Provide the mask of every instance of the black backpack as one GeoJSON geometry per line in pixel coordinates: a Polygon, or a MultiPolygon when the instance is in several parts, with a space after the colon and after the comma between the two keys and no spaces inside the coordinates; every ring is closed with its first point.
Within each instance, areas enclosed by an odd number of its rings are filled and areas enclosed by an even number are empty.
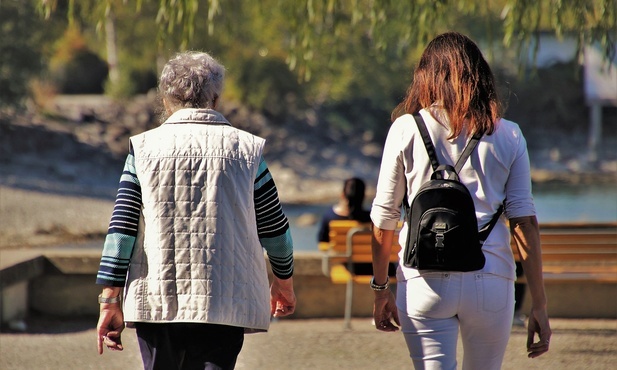
{"type": "Polygon", "coordinates": [[[458,173],[484,133],[475,133],[466,146],[455,166],[439,164],[434,147],[423,119],[418,113],[414,117],[421,135],[434,171],[430,180],[422,185],[409,206],[406,194],[403,205],[408,226],[408,233],[404,253],[404,265],[411,268],[450,271],[474,271],[484,268],[485,258],[481,247],[504,210],[502,204],[491,220],[482,230],[478,231],[478,227],[473,200],[466,186],[459,181],[458,173]]]}

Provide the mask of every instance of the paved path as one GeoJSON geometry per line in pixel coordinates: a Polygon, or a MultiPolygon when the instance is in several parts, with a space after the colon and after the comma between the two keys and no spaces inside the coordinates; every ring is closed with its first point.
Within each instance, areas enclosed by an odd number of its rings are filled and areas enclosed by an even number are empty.
{"type": "MultiPolygon", "coordinates": [[[[238,361],[237,369],[354,369],[411,369],[401,333],[384,333],[376,331],[370,324],[370,319],[353,319],[352,330],[343,330],[343,319],[282,320],[273,323],[269,333],[248,335],[238,361]]],[[[96,318],[67,320],[48,318],[30,318],[27,333],[10,333],[4,332],[0,334],[0,370],[27,369],[94,369],[125,370],[142,369],[134,331],[127,328],[124,337],[125,350],[121,352],[107,352],[100,356],[96,353],[95,332],[96,318]]],[[[548,354],[533,360],[527,359],[525,351],[526,332],[524,328],[514,327],[503,366],[504,370],[524,370],[578,369],[593,370],[614,369],[617,362],[617,320],[588,320],[552,319],[554,333],[551,350],[548,354]]]]}

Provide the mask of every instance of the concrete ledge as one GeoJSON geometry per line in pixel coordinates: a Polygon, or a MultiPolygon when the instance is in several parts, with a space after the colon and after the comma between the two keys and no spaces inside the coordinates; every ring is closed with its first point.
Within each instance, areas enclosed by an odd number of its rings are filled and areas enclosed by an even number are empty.
{"type": "Polygon", "coordinates": [[[101,249],[93,249],[76,250],[52,250],[45,253],[45,257],[49,262],[48,273],[52,267],[57,272],[63,274],[84,274],[95,275],[98,271],[99,265],[101,258],[101,249]]]}
{"type": "MultiPolygon", "coordinates": [[[[0,251],[0,283],[2,301],[0,318],[4,324],[9,320],[23,318],[30,311],[62,316],[97,315],[99,310],[96,298],[100,291],[100,287],[94,284],[100,258],[100,248],[72,249],[62,250],[50,249],[39,253],[26,253],[28,258],[15,259],[9,264],[4,252],[0,251]]],[[[294,281],[298,304],[294,317],[299,319],[312,318],[340,318],[344,316],[345,294],[345,285],[332,283],[322,272],[322,260],[319,252],[300,252],[295,255],[295,268],[294,281]]],[[[549,302],[549,312],[551,317],[574,318],[617,318],[617,300],[609,298],[617,296],[617,283],[605,283],[578,281],[553,281],[547,280],[545,285],[549,302]]],[[[366,284],[355,284],[352,317],[370,317],[372,313],[373,293],[366,284]]],[[[530,298],[528,292],[523,307],[524,312],[530,312],[530,298]]]]}
{"type": "Polygon", "coordinates": [[[39,252],[33,251],[26,251],[21,253],[15,252],[3,252],[0,256],[0,325],[14,321],[25,319],[29,310],[29,288],[28,281],[44,274],[47,261],[39,252]]]}
{"type": "MultiPolygon", "coordinates": [[[[100,259],[100,251],[72,251],[53,251],[44,255],[48,262],[44,274],[30,280],[28,297],[30,309],[36,312],[51,314],[62,316],[87,315],[97,315],[99,308],[96,299],[102,288],[94,283],[100,259]]],[[[294,318],[339,318],[344,316],[345,292],[345,285],[332,284],[329,278],[323,275],[321,267],[321,256],[317,253],[296,253],[295,258],[295,267],[294,282],[298,305],[294,318]]],[[[355,284],[354,291],[353,316],[358,317],[368,317],[372,315],[373,294],[368,286],[355,284]]]]}
{"type": "MultiPolygon", "coordinates": [[[[617,283],[582,281],[557,281],[545,280],[545,290],[547,295],[549,316],[557,318],[575,318],[580,319],[587,318],[592,319],[596,318],[617,319],[617,283]]],[[[531,298],[527,289],[522,308],[523,313],[528,314],[531,309],[531,298]]]]}
{"type": "Polygon", "coordinates": [[[17,259],[13,257],[6,261],[2,258],[2,265],[0,265],[0,290],[25,280],[29,280],[43,274],[45,270],[46,258],[41,255],[27,255],[22,259],[17,259]]]}

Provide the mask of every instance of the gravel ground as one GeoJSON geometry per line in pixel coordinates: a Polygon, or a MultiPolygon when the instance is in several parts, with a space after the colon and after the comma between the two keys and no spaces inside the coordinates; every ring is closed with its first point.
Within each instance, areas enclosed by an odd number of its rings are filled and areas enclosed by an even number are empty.
{"type": "MultiPolygon", "coordinates": [[[[353,330],[343,330],[343,319],[282,320],[272,323],[270,333],[247,335],[236,368],[253,370],[266,369],[354,369],[411,369],[402,333],[381,333],[372,327],[368,318],[352,320],[353,330]]],[[[96,318],[64,320],[60,326],[54,318],[30,318],[27,333],[0,333],[0,369],[6,370],[27,369],[98,369],[121,370],[142,368],[134,331],[127,328],[124,337],[125,350],[121,352],[107,352],[100,356],[96,352],[95,332],[96,318]]],[[[525,351],[526,329],[514,326],[502,369],[509,370],[613,369],[617,361],[617,320],[592,320],[552,319],[554,333],[550,352],[536,359],[527,359],[525,351]]],[[[461,360],[462,350],[459,342],[459,364],[461,360]]]]}
{"type": "MultiPolygon", "coordinates": [[[[81,173],[80,163],[85,162],[87,168],[97,167],[97,163],[107,163],[101,158],[98,162],[86,155],[70,151],[70,160],[55,154],[57,148],[34,157],[20,156],[3,147],[12,155],[4,158],[0,184],[0,248],[25,248],[42,247],[102,238],[105,234],[113,206],[113,196],[119,168],[108,176],[87,176],[86,184],[71,185],[76,173],[81,173]],[[49,171],[57,176],[69,178],[66,184],[50,182],[46,176],[49,171]],[[41,170],[37,166],[48,166],[41,170]]],[[[353,331],[342,330],[342,320],[282,320],[273,324],[269,334],[248,335],[237,365],[237,369],[410,369],[410,364],[402,335],[377,332],[371,327],[368,319],[355,319],[353,331]]],[[[59,319],[34,317],[29,320],[27,333],[0,333],[0,369],[140,369],[141,365],[134,332],[128,329],[124,337],[126,350],[120,353],[105,353],[102,357],[96,353],[95,332],[96,318],[59,319]]],[[[552,321],[555,332],[550,353],[537,359],[528,360],[525,355],[525,330],[514,327],[503,369],[613,369],[617,361],[617,320],[559,320],[552,321]]],[[[330,196],[339,192],[339,181],[326,184],[323,180],[300,179],[279,164],[272,164],[272,170],[284,200],[302,199],[304,193],[314,197],[317,190],[330,196]]],[[[613,158],[609,173],[614,175],[616,162],[613,158]]],[[[58,139],[58,147],[63,148],[66,142],[58,139]]],[[[38,146],[33,144],[32,151],[39,154],[38,146]]],[[[47,139],[50,133],[45,131],[41,138],[47,139]]],[[[346,174],[333,174],[332,179],[346,174]]]]}
{"type": "Polygon", "coordinates": [[[103,199],[74,195],[67,195],[26,190],[4,186],[0,186],[0,248],[25,248],[39,246],[47,246],[96,238],[104,238],[113,208],[113,199],[103,199]]]}
{"type": "MultiPolygon", "coordinates": [[[[274,322],[268,334],[248,335],[236,369],[410,369],[410,364],[401,333],[390,334],[378,332],[372,328],[368,319],[354,319],[352,332],[344,330],[342,320],[287,320],[274,322]]],[[[37,247],[87,239],[104,234],[113,206],[113,200],[27,190],[0,186],[0,248],[37,247]]],[[[128,328],[124,335],[125,351],[118,353],[105,353],[102,357],[96,353],[95,338],[96,318],[57,319],[46,317],[33,317],[28,319],[28,330],[24,333],[0,333],[0,369],[141,369],[141,362],[134,332],[128,328]]],[[[530,361],[525,354],[526,333],[523,328],[514,327],[502,369],[550,370],[555,369],[613,369],[617,359],[617,320],[582,320],[552,319],[554,334],[551,353],[530,361]]]]}

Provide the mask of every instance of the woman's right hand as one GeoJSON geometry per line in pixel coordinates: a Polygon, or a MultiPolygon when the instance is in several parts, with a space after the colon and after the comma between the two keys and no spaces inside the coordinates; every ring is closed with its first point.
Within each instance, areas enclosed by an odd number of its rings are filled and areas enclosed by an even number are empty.
{"type": "Polygon", "coordinates": [[[373,314],[376,328],[381,331],[392,332],[399,330],[400,322],[393,292],[388,289],[381,291],[375,291],[375,296],[373,314]],[[398,325],[398,326],[393,324],[392,320],[398,325]]]}
{"type": "Polygon", "coordinates": [[[115,351],[122,351],[123,347],[121,339],[121,334],[125,326],[124,321],[121,303],[115,303],[111,304],[101,304],[100,314],[97,326],[97,346],[99,355],[103,353],[103,346],[107,346],[108,349],[115,351]]]}

